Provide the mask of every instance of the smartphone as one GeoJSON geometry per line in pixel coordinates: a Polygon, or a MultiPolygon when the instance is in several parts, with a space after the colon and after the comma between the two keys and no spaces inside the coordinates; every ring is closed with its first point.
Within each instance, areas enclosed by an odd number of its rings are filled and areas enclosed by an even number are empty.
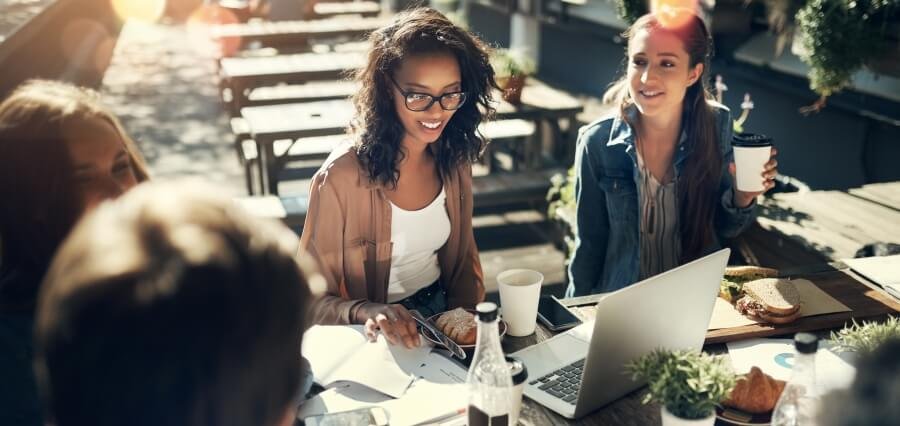
{"type": "Polygon", "coordinates": [[[559,331],[571,328],[581,323],[581,320],[566,307],[557,299],[553,295],[540,296],[538,310],[538,318],[550,331],[559,331]]]}
{"type": "Polygon", "coordinates": [[[386,410],[381,407],[368,407],[349,411],[330,413],[314,416],[304,418],[303,421],[306,426],[347,426],[351,425],[356,426],[384,426],[388,425],[388,416],[386,410]]]}

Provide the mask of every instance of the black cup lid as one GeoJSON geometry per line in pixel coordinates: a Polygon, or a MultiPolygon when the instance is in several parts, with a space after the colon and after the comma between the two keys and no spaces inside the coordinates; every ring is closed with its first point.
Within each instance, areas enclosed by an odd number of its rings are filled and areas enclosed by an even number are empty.
{"type": "Polygon", "coordinates": [[[507,356],[505,358],[509,367],[513,386],[515,386],[524,383],[527,379],[528,375],[527,373],[527,369],[524,364],[518,358],[507,356]]]}
{"type": "Polygon", "coordinates": [[[766,146],[772,146],[772,138],[763,134],[743,133],[738,133],[733,136],[732,144],[735,146],[753,147],[766,146]]]}
{"type": "Polygon", "coordinates": [[[483,322],[489,322],[497,320],[497,305],[492,302],[483,302],[476,305],[477,316],[479,320],[483,322]]]}
{"type": "Polygon", "coordinates": [[[796,349],[798,353],[807,354],[811,354],[816,352],[818,347],[818,338],[814,334],[808,333],[797,333],[794,338],[794,344],[796,349]]]}

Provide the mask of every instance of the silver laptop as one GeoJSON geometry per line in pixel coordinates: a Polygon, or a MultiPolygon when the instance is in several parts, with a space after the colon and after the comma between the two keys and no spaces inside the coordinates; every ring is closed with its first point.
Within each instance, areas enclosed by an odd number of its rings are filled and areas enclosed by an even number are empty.
{"type": "Polygon", "coordinates": [[[727,248],[712,254],[609,294],[598,302],[595,321],[586,323],[546,341],[512,354],[524,362],[529,373],[529,381],[524,388],[525,395],[567,418],[579,418],[644,385],[634,381],[622,366],[635,358],[658,348],[683,349],[701,349],[730,252],[727,248]]]}

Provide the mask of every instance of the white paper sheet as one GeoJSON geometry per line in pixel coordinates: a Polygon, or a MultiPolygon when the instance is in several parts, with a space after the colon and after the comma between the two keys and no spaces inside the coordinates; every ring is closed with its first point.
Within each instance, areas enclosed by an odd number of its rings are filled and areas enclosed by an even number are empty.
{"type": "MultiPolygon", "coordinates": [[[[748,373],[753,366],[757,366],[765,373],[777,379],[786,381],[790,379],[795,353],[792,339],[751,339],[727,343],[728,350],[735,372],[739,374],[748,373]]],[[[826,342],[820,341],[820,346],[816,356],[816,379],[819,393],[822,394],[835,389],[847,389],[855,378],[856,368],[848,361],[852,355],[843,353],[839,355],[832,352],[826,342]]]]}
{"type": "Polygon", "coordinates": [[[315,382],[325,385],[338,381],[350,381],[362,384],[395,398],[402,396],[414,379],[413,371],[419,360],[427,356],[431,349],[427,344],[411,350],[399,345],[390,345],[381,334],[375,342],[367,342],[362,326],[313,326],[304,334],[302,353],[310,362],[315,382]]]}

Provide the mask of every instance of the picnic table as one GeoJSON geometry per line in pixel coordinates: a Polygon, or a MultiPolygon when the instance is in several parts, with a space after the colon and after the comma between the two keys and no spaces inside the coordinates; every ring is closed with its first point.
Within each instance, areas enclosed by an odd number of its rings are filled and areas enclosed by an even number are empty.
{"type": "MultiPolygon", "coordinates": [[[[330,135],[342,132],[346,129],[354,113],[354,108],[349,100],[326,101],[259,106],[241,108],[240,112],[246,121],[250,136],[255,142],[261,155],[260,179],[263,184],[263,192],[267,194],[277,194],[278,170],[274,167],[275,161],[273,145],[275,141],[285,139],[295,140],[308,137],[330,135]]],[[[569,95],[535,81],[523,91],[522,105],[513,105],[499,100],[496,118],[500,120],[530,120],[542,126],[547,126],[552,130],[555,153],[574,151],[575,130],[573,125],[576,116],[583,108],[577,100],[569,95]],[[563,131],[559,120],[569,120],[569,127],[563,131]]],[[[526,149],[531,158],[525,167],[529,170],[540,169],[541,147],[533,147],[526,149]]],[[[540,141],[540,137],[531,139],[540,141]]]]}
{"type": "Polygon", "coordinates": [[[316,40],[341,38],[356,39],[363,39],[369,33],[389,23],[389,19],[377,17],[373,18],[342,18],[311,20],[281,21],[255,21],[247,23],[226,24],[212,27],[210,36],[224,44],[231,44],[237,39],[242,47],[252,43],[258,43],[264,47],[284,47],[297,48],[303,46],[310,46],[312,41],[316,40]]]}
{"type": "MultiPolygon", "coordinates": [[[[900,312],[900,301],[892,298],[872,283],[848,269],[831,267],[827,265],[814,265],[810,267],[797,268],[797,271],[809,270],[814,272],[793,274],[789,271],[784,271],[795,277],[809,279],[823,290],[850,307],[854,311],[803,318],[794,323],[780,326],[759,325],[739,327],[727,330],[712,330],[707,333],[704,351],[712,353],[727,353],[724,342],[767,336],[790,335],[800,331],[821,332],[841,327],[853,319],[883,319],[889,314],[900,312]]],[[[535,425],[553,424],[606,425],[643,425],[660,423],[660,410],[658,405],[643,405],[640,400],[646,389],[641,388],[576,421],[566,419],[526,397],[523,401],[520,417],[535,425]]],[[[523,337],[504,336],[502,343],[504,352],[511,353],[544,341],[556,335],[539,323],[534,335],[523,337]]],[[[590,320],[595,314],[594,306],[603,294],[560,300],[583,320],[590,320]]],[[[727,424],[717,420],[717,424],[727,424]]]]}
{"type": "Polygon", "coordinates": [[[220,70],[221,86],[230,89],[232,109],[237,110],[246,102],[248,90],[260,86],[269,86],[281,83],[295,84],[326,80],[337,80],[343,78],[345,74],[364,66],[366,59],[365,52],[355,51],[351,52],[305,53],[265,57],[223,58],[220,62],[220,70]]]}

